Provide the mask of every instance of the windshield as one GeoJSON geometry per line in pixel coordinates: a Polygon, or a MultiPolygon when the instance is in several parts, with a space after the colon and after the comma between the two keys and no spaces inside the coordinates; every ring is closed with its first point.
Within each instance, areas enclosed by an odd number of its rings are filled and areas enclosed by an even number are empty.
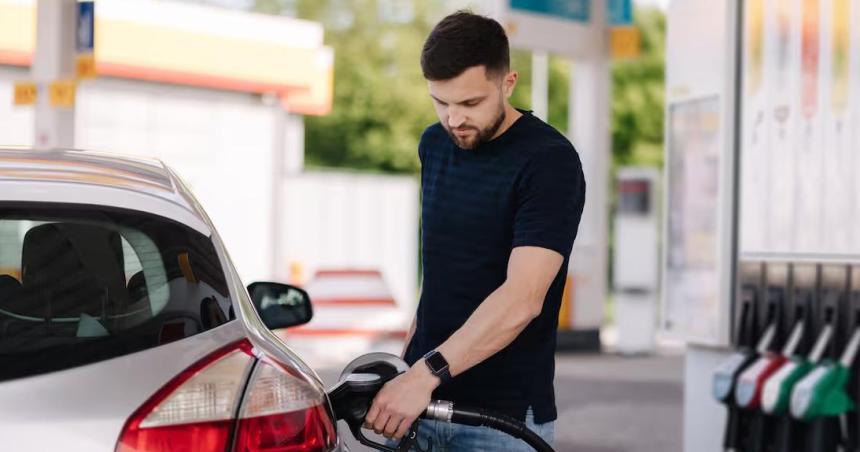
{"type": "Polygon", "coordinates": [[[0,381],[59,370],[103,360],[158,346],[208,330],[234,318],[227,284],[215,249],[209,237],[179,223],[150,214],[103,207],[32,204],[8,205],[0,208],[0,364],[0,381]]]}

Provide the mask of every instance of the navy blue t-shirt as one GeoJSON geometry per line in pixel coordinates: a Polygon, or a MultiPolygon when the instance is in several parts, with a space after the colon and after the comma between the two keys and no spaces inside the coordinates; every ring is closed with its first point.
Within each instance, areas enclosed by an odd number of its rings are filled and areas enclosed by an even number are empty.
{"type": "Polygon", "coordinates": [[[406,361],[411,365],[427,352],[436,348],[465,323],[478,306],[505,281],[509,257],[513,248],[520,246],[535,246],[553,250],[564,256],[564,262],[548,290],[542,311],[508,347],[438,388],[432,397],[466,405],[492,409],[523,420],[528,407],[532,406],[537,424],[557,418],[553,386],[556,334],[560,304],[570,256],[584,204],[585,184],[579,156],[569,141],[553,128],[525,110],[523,115],[500,136],[472,150],[461,149],[451,140],[439,122],[425,130],[419,145],[422,185],[422,218],[423,286],[417,313],[416,331],[406,353],[406,361]]]}

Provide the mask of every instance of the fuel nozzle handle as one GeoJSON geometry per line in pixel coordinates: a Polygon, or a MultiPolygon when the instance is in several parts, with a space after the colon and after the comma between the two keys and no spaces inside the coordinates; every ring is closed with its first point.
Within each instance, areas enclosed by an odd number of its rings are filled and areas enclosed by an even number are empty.
{"type": "Polygon", "coordinates": [[[855,361],[858,351],[860,348],[860,326],[856,326],[854,330],[848,344],[842,354],[839,363],[844,367],[850,369],[855,361]]]}
{"type": "MultiPolygon", "coordinates": [[[[327,393],[335,419],[345,421],[354,437],[362,444],[377,450],[388,452],[411,451],[413,444],[417,450],[432,452],[432,444],[428,443],[427,448],[423,448],[417,443],[418,422],[413,423],[406,437],[395,447],[375,442],[364,436],[362,429],[365,418],[376,395],[386,383],[409,368],[402,359],[394,355],[383,353],[371,353],[357,358],[345,367],[340,379],[327,393]]],[[[552,447],[523,423],[516,419],[478,408],[456,407],[451,401],[433,400],[420,417],[426,419],[440,420],[444,422],[475,426],[486,426],[506,433],[524,441],[536,450],[542,452],[553,452],[552,447]]]]}

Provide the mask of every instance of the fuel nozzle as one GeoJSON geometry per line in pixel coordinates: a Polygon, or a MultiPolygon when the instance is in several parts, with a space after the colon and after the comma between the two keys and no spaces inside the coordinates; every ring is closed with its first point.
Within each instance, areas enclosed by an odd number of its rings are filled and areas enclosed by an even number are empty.
{"type": "Polygon", "coordinates": [[[753,326],[755,322],[754,304],[755,300],[755,291],[746,290],[747,295],[742,302],[738,338],[739,349],[717,367],[712,376],[712,395],[718,402],[728,405],[733,405],[732,395],[735,391],[737,379],[741,372],[751,364],[757,355],[755,350],[751,348],[752,342],[753,326]]]}
{"type": "Polygon", "coordinates": [[[787,359],[782,355],[768,351],[776,333],[776,324],[772,323],[759,343],[757,349],[759,356],[748,368],[742,371],[738,378],[735,391],[735,402],[738,407],[745,409],[754,409],[759,407],[761,400],[762,388],[767,380],[787,359]]]}
{"type": "Polygon", "coordinates": [[[833,326],[828,322],[822,329],[808,357],[794,356],[793,349],[785,355],[791,357],[765,384],[762,400],[762,410],[770,414],[782,414],[789,411],[789,404],[794,387],[809,373],[820,360],[833,335],[833,326]]]}
{"type": "MultiPolygon", "coordinates": [[[[370,353],[357,358],[345,367],[337,384],[327,391],[336,420],[345,420],[352,434],[360,443],[378,450],[394,452],[402,448],[393,448],[373,441],[365,437],[362,431],[362,426],[375,396],[383,388],[384,384],[408,369],[408,365],[401,359],[394,355],[386,353],[370,353]]],[[[409,434],[415,435],[414,427],[409,434]]]]}
{"type": "MultiPolygon", "coordinates": [[[[428,438],[425,448],[418,441],[418,422],[414,422],[406,435],[395,448],[369,440],[362,432],[362,425],[375,396],[389,380],[408,370],[408,365],[397,356],[385,353],[371,353],[357,358],[344,369],[337,384],[327,391],[336,420],[344,420],[348,425],[353,436],[363,445],[386,452],[395,452],[415,450],[422,452],[433,452],[433,443],[428,438]]],[[[450,423],[488,427],[505,433],[521,440],[539,452],[553,452],[552,447],[540,436],[528,428],[524,422],[508,416],[480,408],[468,407],[455,407],[452,401],[433,400],[420,417],[450,423]]]]}
{"type": "Polygon", "coordinates": [[[850,377],[850,369],[856,357],[860,343],[860,327],[855,327],[850,340],[839,361],[824,360],[807,375],[797,383],[792,393],[791,400],[791,413],[795,418],[809,420],[817,417],[832,416],[840,416],[854,409],[854,403],[846,392],[845,387],[850,377]]]}

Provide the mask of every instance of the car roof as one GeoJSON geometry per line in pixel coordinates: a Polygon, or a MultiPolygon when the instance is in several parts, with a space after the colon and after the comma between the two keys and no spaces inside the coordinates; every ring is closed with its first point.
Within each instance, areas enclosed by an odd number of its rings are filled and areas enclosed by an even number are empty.
{"type": "Polygon", "coordinates": [[[4,186],[0,193],[0,200],[73,202],[89,204],[137,208],[183,222],[208,234],[205,217],[192,196],[169,168],[158,159],[71,149],[36,149],[24,147],[1,146],[0,151],[0,183],[4,186]],[[146,199],[150,201],[131,205],[129,198],[146,199]]]}

